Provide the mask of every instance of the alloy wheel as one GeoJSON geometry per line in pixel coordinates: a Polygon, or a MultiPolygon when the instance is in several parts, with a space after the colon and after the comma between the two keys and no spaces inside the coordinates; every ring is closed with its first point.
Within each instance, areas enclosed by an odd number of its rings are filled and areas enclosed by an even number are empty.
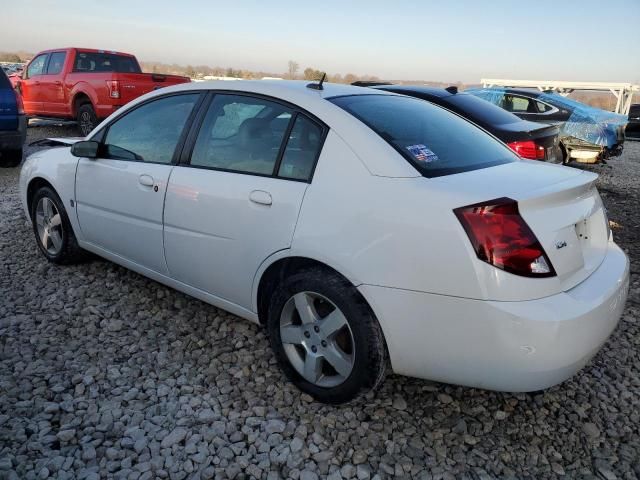
{"type": "Polygon", "coordinates": [[[328,388],[342,384],[350,375],[353,369],[355,360],[355,343],[352,331],[346,318],[340,309],[329,299],[318,293],[305,291],[295,294],[285,303],[280,319],[280,336],[284,351],[290,363],[305,380],[317,386],[328,388]]]}
{"type": "Polygon", "coordinates": [[[90,113],[85,111],[81,113],[79,121],[82,134],[86,137],[93,129],[93,124],[92,119],[90,113]]]}
{"type": "Polygon", "coordinates": [[[58,255],[62,249],[63,239],[63,228],[60,214],[54,202],[49,197],[42,197],[39,201],[36,207],[36,224],[39,240],[43,248],[51,255],[58,255]]]}

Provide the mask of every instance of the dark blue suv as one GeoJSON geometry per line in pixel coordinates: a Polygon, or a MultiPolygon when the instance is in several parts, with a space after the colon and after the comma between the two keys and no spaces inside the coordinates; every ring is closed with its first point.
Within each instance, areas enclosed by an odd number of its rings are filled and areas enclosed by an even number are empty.
{"type": "Polygon", "coordinates": [[[21,99],[12,87],[10,82],[4,71],[0,68],[0,167],[15,167],[19,165],[22,159],[23,147],[26,137],[26,131],[27,121],[24,112],[21,99]]]}

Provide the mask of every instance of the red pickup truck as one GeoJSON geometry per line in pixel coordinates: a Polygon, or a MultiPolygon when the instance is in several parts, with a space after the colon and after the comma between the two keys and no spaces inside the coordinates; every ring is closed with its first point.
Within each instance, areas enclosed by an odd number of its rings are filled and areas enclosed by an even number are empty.
{"type": "Polygon", "coordinates": [[[77,120],[81,133],[86,136],[100,121],[130,101],[153,90],[176,84],[190,82],[188,77],[170,75],[143,73],[137,60],[133,55],[111,51],[75,48],[68,48],[44,51],[35,56],[23,71],[22,76],[15,84],[22,97],[26,115],[30,117],[47,117],[77,120]]]}

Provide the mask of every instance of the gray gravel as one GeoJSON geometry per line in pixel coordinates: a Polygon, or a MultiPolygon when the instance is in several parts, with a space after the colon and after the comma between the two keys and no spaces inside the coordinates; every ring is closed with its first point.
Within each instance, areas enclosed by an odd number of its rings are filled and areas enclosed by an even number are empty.
{"type": "MultiPolygon", "coordinates": [[[[0,479],[97,478],[137,479],[286,478],[300,479],[435,478],[576,478],[631,479],[640,477],[640,328],[638,316],[640,297],[640,246],[639,235],[640,143],[628,143],[624,157],[590,169],[601,173],[600,187],[612,221],[620,225],[613,232],[633,260],[630,298],[619,328],[596,358],[572,380],[539,394],[504,394],[390,376],[382,390],[359,403],[335,408],[319,404],[292,387],[278,370],[262,329],[99,258],[81,266],[59,267],[48,264],[38,251],[19,205],[17,186],[18,169],[0,171],[0,479]]],[[[45,136],[75,135],[73,128],[31,127],[28,141],[45,136]]]]}

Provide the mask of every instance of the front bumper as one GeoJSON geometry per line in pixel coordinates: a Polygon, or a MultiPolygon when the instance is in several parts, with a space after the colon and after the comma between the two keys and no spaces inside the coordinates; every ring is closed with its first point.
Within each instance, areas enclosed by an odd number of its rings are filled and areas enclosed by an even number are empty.
{"type": "Polygon", "coordinates": [[[18,117],[18,129],[9,131],[0,131],[0,150],[18,150],[22,148],[26,140],[27,120],[23,114],[18,117]]]}
{"type": "Polygon", "coordinates": [[[611,241],[605,259],[599,268],[585,281],[568,291],[541,299],[516,302],[484,301],[367,285],[361,285],[359,289],[376,313],[384,333],[394,372],[403,375],[486,389],[515,392],[540,390],[564,381],[583,367],[599,350],[616,326],[624,308],[629,286],[629,263],[625,253],[611,241]]]}

